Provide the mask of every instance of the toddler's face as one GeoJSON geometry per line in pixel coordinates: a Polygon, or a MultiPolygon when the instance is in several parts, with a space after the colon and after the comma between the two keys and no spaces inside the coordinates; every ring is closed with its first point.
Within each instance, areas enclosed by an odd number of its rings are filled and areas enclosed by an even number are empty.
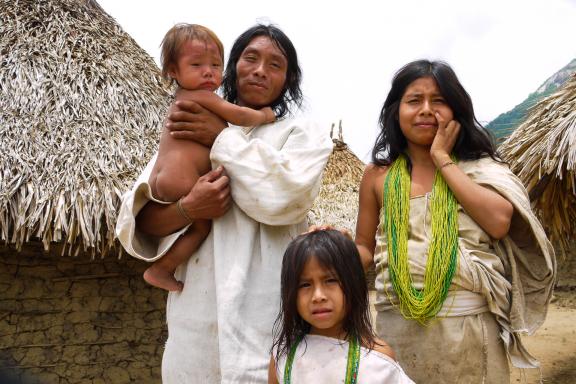
{"type": "Polygon", "coordinates": [[[310,333],[322,335],[330,337],[339,338],[343,336],[342,325],[346,315],[346,301],[345,296],[341,288],[339,279],[334,272],[322,266],[318,261],[316,257],[311,257],[305,265],[299,280],[297,300],[297,308],[298,312],[303,319],[311,325],[311,329],[310,333]]]}
{"type": "Polygon", "coordinates": [[[181,46],[176,66],[169,73],[172,78],[176,80],[180,87],[190,90],[204,90],[215,91],[220,85],[222,81],[222,76],[223,62],[216,44],[212,42],[206,42],[198,40],[188,40],[181,46]]]}

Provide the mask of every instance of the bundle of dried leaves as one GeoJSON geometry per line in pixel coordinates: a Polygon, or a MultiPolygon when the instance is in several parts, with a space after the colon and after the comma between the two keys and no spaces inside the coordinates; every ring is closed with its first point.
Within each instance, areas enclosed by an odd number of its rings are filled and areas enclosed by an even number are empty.
{"type": "Polygon", "coordinates": [[[40,238],[47,249],[52,242],[64,243],[63,253],[74,254],[81,252],[105,255],[114,245],[114,228],[120,194],[129,188],[156,148],[163,117],[170,100],[168,89],[162,84],[159,71],[154,62],[95,1],[69,0],[0,0],[0,201],[0,239],[19,248],[33,238],[40,238]]]}
{"type": "Polygon", "coordinates": [[[329,158],[326,168],[323,175],[322,184],[320,191],[311,211],[308,216],[311,223],[318,224],[332,225],[338,228],[343,228],[348,229],[351,233],[355,232],[356,221],[358,210],[358,196],[359,188],[365,165],[348,147],[344,142],[342,136],[342,127],[340,122],[338,138],[333,138],[334,146],[333,151],[329,158]]]}

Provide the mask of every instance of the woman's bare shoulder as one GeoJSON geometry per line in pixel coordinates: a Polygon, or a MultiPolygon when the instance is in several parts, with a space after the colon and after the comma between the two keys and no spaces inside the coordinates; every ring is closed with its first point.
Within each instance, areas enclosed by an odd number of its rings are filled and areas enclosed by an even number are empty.
{"type": "Polygon", "coordinates": [[[373,190],[376,196],[380,196],[383,183],[387,174],[389,167],[387,166],[381,166],[371,163],[365,167],[365,168],[361,183],[363,188],[366,190],[373,190]]]}
{"type": "Polygon", "coordinates": [[[389,167],[387,166],[383,166],[377,165],[373,163],[368,163],[370,164],[367,164],[364,170],[364,178],[380,178],[386,175],[388,171],[389,167]]]}
{"type": "Polygon", "coordinates": [[[394,352],[392,348],[384,341],[382,339],[376,338],[375,343],[372,349],[375,351],[386,355],[396,361],[396,357],[394,352]]]}

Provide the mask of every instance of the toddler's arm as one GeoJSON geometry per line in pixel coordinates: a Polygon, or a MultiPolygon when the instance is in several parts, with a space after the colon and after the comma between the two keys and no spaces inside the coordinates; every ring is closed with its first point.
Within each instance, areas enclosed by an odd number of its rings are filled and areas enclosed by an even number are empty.
{"type": "Polygon", "coordinates": [[[235,125],[247,127],[259,125],[276,121],[276,117],[271,108],[267,107],[257,110],[251,108],[239,106],[229,102],[223,99],[216,94],[212,92],[204,90],[197,90],[193,91],[187,90],[182,93],[186,99],[190,99],[198,103],[212,112],[218,115],[225,120],[235,125]]]}

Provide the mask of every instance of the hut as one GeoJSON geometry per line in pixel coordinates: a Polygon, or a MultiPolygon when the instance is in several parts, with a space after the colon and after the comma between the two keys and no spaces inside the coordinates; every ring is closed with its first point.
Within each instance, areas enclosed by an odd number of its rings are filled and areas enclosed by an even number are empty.
{"type": "Polygon", "coordinates": [[[162,84],[160,73],[154,62],[94,0],[1,0],[0,8],[0,240],[0,378],[11,374],[20,382],[60,383],[98,383],[159,382],[163,342],[166,335],[164,320],[165,293],[144,285],[140,274],[146,266],[132,258],[122,257],[114,237],[114,226],[121,193],[129,187],[156,148],[163,117],[170,102],[169,90],[162,84]]]}
{"type": "Polygon", "coordinates": [[[561,253],[566,254],[570,242],[575,239],[576,230],[576,73],[573,73],[568,81],[557,91],[539,102],[531,109],[527,118],[499,148],[499,150],[505,161],[509,163],[513,172],[519,176],[527,188],[534,208],[548,232],[551,240],[560,247],[561,253]]]}

